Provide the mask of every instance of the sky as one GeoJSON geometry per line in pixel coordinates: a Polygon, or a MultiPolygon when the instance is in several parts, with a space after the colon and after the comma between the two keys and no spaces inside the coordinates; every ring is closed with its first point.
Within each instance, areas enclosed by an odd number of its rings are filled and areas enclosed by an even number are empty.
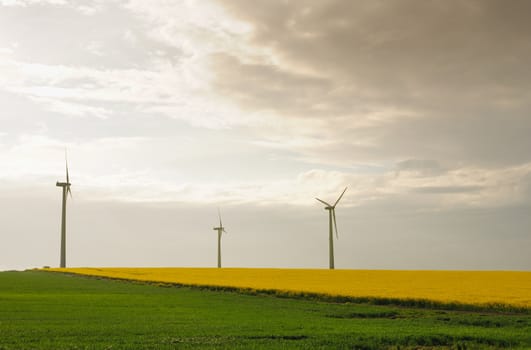
{"type": "Polygon", "coordinates": [[[72,195],[67,208],[67,266],[216,266],[217,208],[221,208],[226,232],[222,241],[224,267],[328,268],[328,214],[315,197],[332,202],[348,187],[336,210],[339,239],[334,240],[336,269],[420,269],[531,270],[531,40],[531,2],[524,0],[413,0],[391,1],[359,0],[200,0],[0,0],[0,270],[59,265],[61,190],[54,182],[65,180],[65,153],[67,149],[72,195]]]}

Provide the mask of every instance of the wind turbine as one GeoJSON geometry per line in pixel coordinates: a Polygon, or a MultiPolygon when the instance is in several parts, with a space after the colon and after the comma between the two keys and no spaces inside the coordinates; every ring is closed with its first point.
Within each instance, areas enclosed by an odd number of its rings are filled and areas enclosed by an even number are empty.
{"type": "Polygon", "coordinates": [[[217,267],[220,268],[221,268],[221,239],[222,233],[227,233],[225,230],[225,229],[222,224],[222,221],[220,211],[218,207],[219,226],[220,227],[214,227],[213,230],[217,230],[218,234],[218,254],[217,267]]]}
{"type": "Polygon", "coordinates": [[[337,223],[336,221],[335,208],[338,203],[348,188],[346,186],[344,190],[334,204],[334,206],[318,198],[314,198],[318,201],[326,205],[325,210],[329,210],[329,268],[334,270],[334,259],[333,236],[333,230],[335,227],[336,237],[338,239],[337,223]]]}
{"type": "Polygon", "coordinates": [[[72,195],[70,187],[71,185],[69,178],[68,165],[66,151],[65,149],[66,176],[66,182],[61,182],[57,181],[56,184],[57,187],[62,187],[62,208],[61,231],[61,244],[60,265],[61,269],[66,267],[66,207],[67,195],[69,194],[72,199],[72,195]]]}

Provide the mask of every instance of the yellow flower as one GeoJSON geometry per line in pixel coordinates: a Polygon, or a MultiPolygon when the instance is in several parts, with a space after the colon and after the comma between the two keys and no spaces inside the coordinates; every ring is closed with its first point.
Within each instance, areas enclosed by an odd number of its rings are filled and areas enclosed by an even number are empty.
{"type": "Polygon", "coordinates": [[[531,272],[511,271],[415,271],[373,270],[330,270],[308,269],[273,269],[227,268],[220,269],[206,268],[69,268],[65,269],[46,269],[53,271],[135,280],[190,285],[228,287],[256,290],[276,290],[289,293],[312,293],[335,296],[405,299],[422,299],[438,302],[480,305],[499,304],[520,307],[531,308],[531,272]]]}

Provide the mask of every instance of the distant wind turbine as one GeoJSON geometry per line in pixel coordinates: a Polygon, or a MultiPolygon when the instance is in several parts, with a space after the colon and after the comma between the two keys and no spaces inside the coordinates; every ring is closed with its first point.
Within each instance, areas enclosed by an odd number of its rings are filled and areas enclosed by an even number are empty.
{"type": "Polygon", "coordinates": [[[218,233],[218,252],[217,267],[220,268],[221,268],[221,239],[222,233],[227,233],[225,230],[225,229],[222,224],[222,221],[220,211],[218,207],[219,226],[220,227],[214,227],[213,230],[216,230],[218,233]]]}
{"type": "Polygon", "coordinates": [[[318,198],[314,198],[318,201],[326,205],[325,210],[329,210],[329,268],[334,270],[334,257],[333,236],[333,231],[335,227],[336,237],[338,239],[337,223],[336,221],[335,208],[338,203],[348,188],[346,187],[334,204],[334,206],[318,198]]]}
{"type": "Polygon", "coordinates": [[[72,199],[72,195],[70,187],[71,185],[69,178],[68,165],[66,151],[65,152],[66,174],[66,182],[61,182],[57,181],[55,186],[62,187],[62,208],[61,231],[61,244],[60,267],[65,269],[66,265],[66,207],[67,195],[69,194],[72,199]]]}

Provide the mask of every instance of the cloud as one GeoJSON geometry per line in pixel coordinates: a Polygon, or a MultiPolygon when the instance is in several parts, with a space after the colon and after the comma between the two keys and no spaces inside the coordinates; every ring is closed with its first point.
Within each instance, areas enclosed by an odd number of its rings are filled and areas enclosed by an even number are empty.
{"type": "Polygon", "coordinates": [[[445,172],[436,160],[418,159],[407,159],[396,163],[395,168],[398,176],[402,172],[413,172],[419,174],[420,176],[427,175],[436,175],[445,172]]]}
{"type": "Polygon", "coordinates": [[[457,193],[476,192],[480,191],[484,188],[480,186],[421,186],[423,187],[418,187],[413,190],[418,193],[435,194],[448,194],[457,193]]]}
{"type": "Polygon", "coordinates": [[[5,6],[20,6],[39,5],[43,4],[44,5],[64,5],[68,3],[68,1],[64,0],[1,0],[0,5],[5,6]]]}
{"type": "Polygon", "coordinates": [[[321,114],[323,106],[317,103],[313,106],[308,104],[308,99],[323,94],[327,94],[332,86],[326,79],[299,74],[289,71],[282,71],[278,66],[262,64],[243,63],[233,56],[223,53],[210,55],[212,69],[216,74],[216,91],[231,98],[247,109],[252,110],[274,111],[281,114],[285,113],[300,117],[305,113],[313,114],[312,110],[318,110],[321,114]],[[295,96],[291,90],[294,86],[299,87],[295,96]]]}
{"type": "Polygon", "coordinates": [[[34,100],[45,105],[48,105],[47,109],[51,111],[61,113],[70,116],[80,116],[84,117],[89,116],[89,117],[93,116],[102,119],[107,119],[111,113],[113,112],[109,110],[101,107],[95,107],[84,105],[86,104],[68,102],[55,99],[47,98],[42,98],[39,97],[34,100]]]}
{"type": "Polygon", "coordinates": [[[23,96],[43,104],[44,108],[72,116],[94,116],[98,118],[108,118],[116,114],[115,106],[128,104],[130,108],[145,115],[165,116],[183,121],[197,127],[221,129],[237,125],[256,123],[257,117],[246,116],[231,102],[224,100],[210,88],[211,73],[208,67],[208,53],[218,50],[233,50],[233,37],[245,31],[245,26],[226,18],[219,8],[208,2],[196,7],[186,3],[150,5],[140,2],[105,2],[98,1],[85,3],[99,13],[97,17],[88,14],[69,3],[63,7],[49,6],[40,7],[29,2],[23,9],[9,9],[0,14],[0,20],[6,25],[6,31],[0,35],[8,44],[3,50],[5,57],[0,56],[0,89],[23,96]],[[33,18],[38,14],[42,20],[42,29],[34,36],[23,36],[22,19],[33,18]],[[21,43],[15,48],[14,43],[21,43]],[[182,20],[176,21],[178,15],[182,20]],[[95,30],[87,31],[89,27],[95,30]]]}
{"type": "Polygon", "coordinates": [[[72,116],[94,116],[100,118],[109,118],[114,112],[107,106],[112,103],[122,103],[134,106],[146,114],[155,114],[186,121],[191,124],[211,128],[222,128],[235,124],[249,123],[251,118],[241,118],[241,112],[218,98],[203,88],[193,88],[194,83],[188,85],[187,67],[176,68],[165,63],[156,63],[148,69],[128,69],[102,70],[86,67],[75,67],[60,65],[49,65],[20,62],[4,61],[3,68],[0,62],[0,71],[7,72],[0,81],[0,87],[9,92],[19,94],[43,104],[48,110],[72,116]]]}
{"type": "MultiPolygon", "coordinates": [[[[244,38],[250,45],[261,49],[261,63],[249,64],[246,56],[239,53],[212,57],[217,73],[214,85],[229,98],[248,110],[266,109],[286,118],[295,118],[298,124],[304,124],[312,117],[327,121],[312,131],[329,146],[316,149],[300,147],[294,150],[315,161],[336,158],[336,165],[351,157],[365,161],[369,159],[394,162],[413,157],[436,159],[444,163],[462,163],[482,166],[499,164],[514,165],[529,161],[530,140],[525,135],[531,131],[531,122],[527,116],[530,109],[531,77],[527,66],[531,53],[526,34],[530,30],[529,23],[523,14],[530,10],[527,1],[516,1],[502,8],[497,1],[460,1],[448,3],[437,1],[406,1],[399,4],[366,1],[350,2],[332,0],[292,2],[274,1],[258,5],[243,1],[220,1],[230,14],[252,26],[252,34],[244,38]],[[370,140],[371,147],[358,147],[356,140],[370,140]]],[[[295,131],[275,135],[288,143],[295,131]]],[[[264,139],[270,139],[273,132],[264,129],[264,139]]]]}
{"type": "MultiPolygon", "coordinates": [[[[158,183],[160,189],[144,196],[152,199],[158,195],[190,201],[211,198],[244,201],[251,188],[265,202],[283,201],[300,204],[310,188],[324,188],[322,195],[352,182],[360,203],[392,195],[436,197],[448,203],[479,203],[484,197],[489,204],[510,192],[508,181],[496,195],[492,183],[505,171],[510,178],[521,176],[515,169],[528,169],[531,123],[526,113],[529,109],[526,70],[518,74],[528,53],[523,36],[518,30],[528,26],[518,14],[524,4],[517,2],[500,15],[495,15],[496,4],[489,2],[457,2],[451,5],[433,2],[406,1],[403,6],[368,2],[349,3],[334,1],[290,3],[270,2],[257,6],[244,2],[208,2],[199,6],[162,2],[155,5],[132,1],[125,4],[93,2],[107,37],[82,35],[79,51],[106,58],[104,65],[67,56],[41,57],[38,63],[29,61],[21,48],[10,44],[8,55],[0,63],[0,85],[5,91],[22,96],[50,111],[73,117],[94,117],[108,122],[131,111],[147,117],[164,116],[198,127],[245,132],[251,146],[282,153],[288,159],[315,169],[265,186],[258,180],[221,191],[210,185],[158,183]],[[125,52],[135,52],[129,60],[109,49],[115,45],[125,52]],[[121,31],[110,27],[112,14],[119,14],[116,20],[124,25],[121,31]],[[119,68],[111,62],[115,60],[127,63],[119,68]]],[[[93,23],[93,16],[77,13],[82,23],[93,23]]],[[[147,182],[140,170],[132,183],[147,182]]],[[[61,38],[58,27],[51,27],[51,35],[61,38]]],[[[53,7],[49,10],[52,17],[61,14],[53,7]]],[[[72,32],[82,30],[73,24],[72,32]]],[[[514,201],[522,197],[514,192],[514,201]]]]}
{"type": "Polygon", "coordinates": [[[128,104],[145,115],[155,114],[180,120],[194,126],[208,128],[252,127],[253,145],[292,152],[297,160],[315,164],[354,167],[369,164],[382,167],[408,159],[433,159],[447,166],[509,166],[529,162],[531,123],[528,119],[530,82],[526,67],[530,52],[524,33],[528,25],[521,15],[528,5],[517,0],[502,11],[494,1],[455,2],[451,3],[407,1],[402,5],[365,2],[349,3],[329,0],[317,3],[310,1],[295,3],[273,1],[258,6],[243,1],[189,3],[97,2],[85,4],[98,9],[98,17],[88,16],[69,6],[38,8],[47,23],[39,33],[53,40],[23,36],[18,18],[35,14],[32,6],[4,18],[10,41],[22,43],[17,47],[7,46],[11,53],[0,62],[2,88],[43,102],[51,110],[70,114],[77,105],[84,115],[108,118],[114,114],[109,108],[109,103],[128,104]],[[98,28],[95,32],[86,32],[87,27],[98,28]],[[44,41],[52,46],[43,51],[44,41]]]}
{"type": "Polygon", "coordinates": [[[6,47],[0,47],[0,55],[4,54],[5,55],[9,55],[13,53],[14,52],[12,48],[6,47]]]}
{"type": "MultiPolygon", "coordinates": [[[[253,25],[253,44],[271,46],[273,55],[279,56],[278,62],[289,67],[307,67],[313,71],[336,77],[342,82],[362,84],[377,90],[379,95],[389,93],[405,96],[416,92],[424,96],[428,95],[435,89],[443,89],[455,97],[459,95],[456,91],[450,91],[447,87],[478,86],[483,91],[488,87],[505,87],[515,91],[513,79],[500,81],[497,73],[503,76],[520,68],[525,64],[529,50],[524,29],[529,29],[529,23],[523,15],[531,6],[525,1],[516,1],[502,9],[497,1],[459,1],[445,4],[439,1],[406,1],[400,4],[363,1],[353,3],[335,0],[317,2],[309,1],[290,3],[274,0],[258,7],[245,1],[221,1],[231,13],[253,25]]],[[[511,77],[524,84],[529,84],[525,77],[511,77]]],[[[474,94],[478,91],[467,91],[474,94]]]]}

